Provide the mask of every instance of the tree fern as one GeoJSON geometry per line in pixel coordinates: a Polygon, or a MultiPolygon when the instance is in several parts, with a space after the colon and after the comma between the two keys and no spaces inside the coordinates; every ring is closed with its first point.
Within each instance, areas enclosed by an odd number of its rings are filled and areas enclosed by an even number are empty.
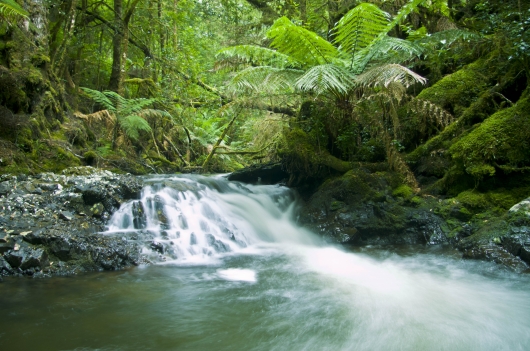
{"type": "Polygon", "coordinates": [[[315,33],[292,23],[287,17],[282,17],[275,21],[267,35],[272,41],[270,46],[279,52],[288,56],[300,63],[301,66],[308,67],[316,65],[329,63],[331,60],[339,55],[339,51],[330,43],[315,33]]]}
{"type": "Polygon", "coordinates": [[[8,20],[14,20],[18,18],[24,17],[28,17],[29,13],[23,8],[14,0],[0,0],[0,18],[4,18],[8,20]]]}
{"type": "Polygon", "coordinates": [[[385,12],[379,9],[376,5],[368,3],[361,3],[344,15],[334,28],[336,32],[335,42],[340,45],[341,50],[355,57],[357,51],[370,45],[383,33],[385,33],[389,22],[389,15],[385,12]]]}
{"type": "Polygon", "coordinates": [[[140,131],[151,132],[151,127],[145,118],[150,117],[166,117],[173,118],[167,111],[146,108],[158,100],[156,99],[147,99],[143,98],[133,99],[129,99],[125,98],[113,91],[107,91],[101,92],[87,88],[81,88],[86,95],[104,108],[110,114],[114,116],[115,120],[113,131],[113,149],[116,145],[117,135],[120,128],[122,129],[126,136],[132,139],[138,139],[140,131]]]}

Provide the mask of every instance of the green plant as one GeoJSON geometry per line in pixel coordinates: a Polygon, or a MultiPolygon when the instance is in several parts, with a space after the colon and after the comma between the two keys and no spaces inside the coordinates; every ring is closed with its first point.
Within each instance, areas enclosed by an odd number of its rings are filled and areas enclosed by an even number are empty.
{"type": "Polygon", "coordinates": [[[172,117],[165,111],[154,109],[150,109],[146,107],[157,101],[156,99],[146,99],[142,98],[132,99],[127,99],[112,91],[105,91],[101,92],[87,88],[81,88],[87,96],[106,109],[87,115],[84,117],[100,119],[104,116],[112,120],[114,124],[112,140],[112,149],[116,150],[116,142],[119,130],[123,130],[126,136],[134,140],[138,139],[141,131],[151,132],[151,127],[145,118],[150,117],[161,117],[165,116],[172,117]]]}
{"type": "Polygon", "coordinates": [[[23,8],[14,0],[0,0],[0,19],[4,19],[8,21],[26,17],[30,14],[23,8]]]}

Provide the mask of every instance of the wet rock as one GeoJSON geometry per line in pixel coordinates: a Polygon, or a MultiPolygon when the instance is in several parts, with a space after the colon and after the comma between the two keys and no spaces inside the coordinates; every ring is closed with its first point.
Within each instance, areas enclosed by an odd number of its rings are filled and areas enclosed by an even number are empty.
{"type": "Polygon", "coordinates": [[[220,253],[229,252],[231,248],[220,240],[216,239],[214,235],[210,234],[206,234],[206,238],[208,245],[212,247],[216,252],[220,253]]]}
{"type": "Polygon", "coordinates": [[[24,257],[21,263],[20,268],[23,270],[34,268],[42,268],[47,264],[47,260],[48,256],[43,249],[32,249],[26,248],[28,249],[23,249],[24,257]]]}
{"type": "Polygon", "coordinates": [[[145,211],[143,205],[141,201],[134,201],[132,205],[133,225],[135,229],[145,229],[147,224],[147,221],[145,211]]]}
{"type": "Polygon", "coordinates": [[[152,242],[150,245],[151,249],[160,253],[160,254],[164,254],[164,245],[162,243],[156,242],[152,242]]]}
{"type": "Polygon", "coordinates": [[[14,273],[13,269],[9,263],[7,262],[3,256],[0,256],[0,276],[3,275],[9,275],[14,273]]]}
{"type": "Polygon", "coordinates": [[[95,203],[90,209],[89,211],[92,217],[102,217],[104,212],[105,212],[105,207],[100,203],[95,203]]]}
{"type": "Polygon", "coordinates": [[[524,272],[530,267],[522,261],[519,257],[514,256],[501,246],[493,244],[487,244],[485,245],[475,246],[471,248],[464,250],[463,254],[463,258],[477,259],[495,262],[513,270],[517,272],[524,272]]]}
{"type": "Polygon", "coordinates": [[[0,242],[0,254],[3,254],[9,251],[14,249],[15,243],[15,241],[9,236],[4,236],[3,239],[6,242],[0,242]]]}
{"type": "Polygon", "coordinates": [[[196,245],[197,243],[197,238],[195,234],[193,233],[191,233],[190,236],[190,245],[196,245]]]}
{"type": "Polygon", "coordinates": [[[66,211],[60,211],[59,214],[59,218],[60,218],[66,221],[70,221],[74,218],[74,214],[72,212],[66,211]]]}
{"type": "Polygon", "coordinates": [[[0,183],[0,196],[4,195],[4,196],[8,194],[13,188],[9,182],[5,181],[0,183]]]}

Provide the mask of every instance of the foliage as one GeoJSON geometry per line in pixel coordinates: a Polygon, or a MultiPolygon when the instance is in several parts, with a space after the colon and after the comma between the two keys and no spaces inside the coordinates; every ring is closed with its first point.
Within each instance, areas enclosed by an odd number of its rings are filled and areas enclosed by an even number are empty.
{"type": "Polygon", "coordinates": [[[28,17],[29,13],[14,0],[0,0],[0,19],[6,19],[7,21],[11,21],[20,18],[28,17]]]}

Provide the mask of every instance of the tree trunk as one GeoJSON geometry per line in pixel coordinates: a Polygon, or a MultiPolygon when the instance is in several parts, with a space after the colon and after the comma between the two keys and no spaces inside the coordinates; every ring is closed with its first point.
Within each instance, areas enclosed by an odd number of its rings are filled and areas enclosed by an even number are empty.
{"type": "Polygon", "coordinates": [[[124,72],[122,72],[123,66],[122,62],[124,33],[126,28],[122,19],[123,6],[122,8],[122,0],[114,0],[114,24],[113,47],[113,60],[111,74],[108,89],[121,94],[123,89],[124,72]]]}

